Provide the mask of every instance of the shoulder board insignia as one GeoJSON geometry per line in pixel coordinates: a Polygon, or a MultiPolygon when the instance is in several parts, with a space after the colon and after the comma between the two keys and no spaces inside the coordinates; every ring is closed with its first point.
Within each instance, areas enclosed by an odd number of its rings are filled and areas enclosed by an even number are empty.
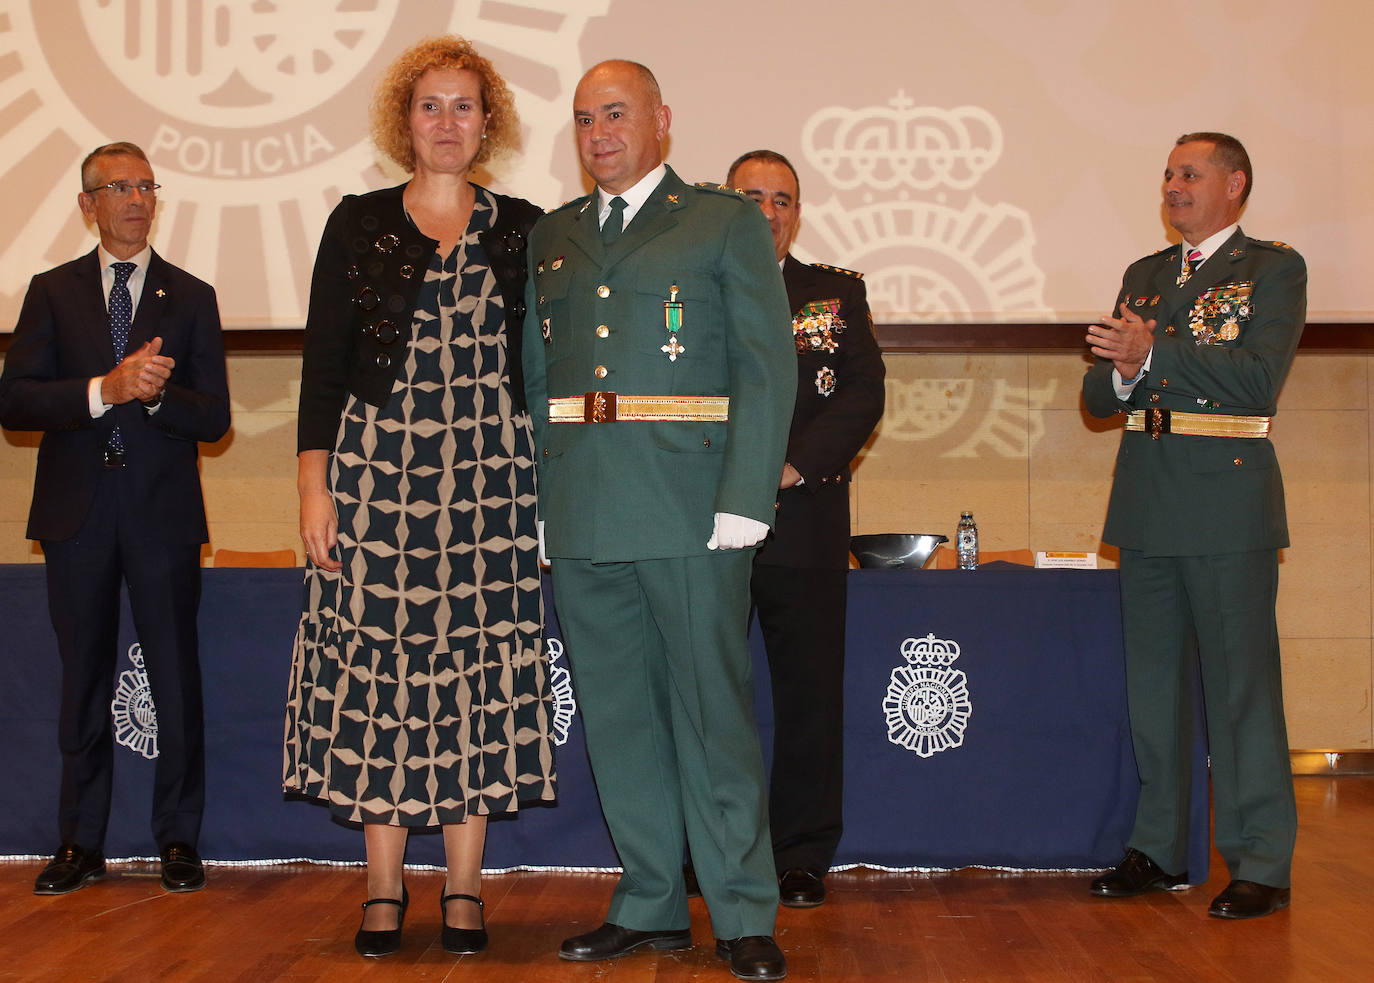
{"type": "Polygon", "coordinates": [[[713,182],[697,182],[694,186],[696,189],[708,192],[726,195],[739,200],[745,200],[745,196],[735,189],[731,188],[726,185],[713,182]]]}
{"type": "Polygon", "coordinates": [[[809,264],[814,268],[858,279],[862,279],[864,274],[860,272],[821,263],[809,264]]]}
{"type": "Polygon", "coordinates": [[[594,195],[584,195],[569,200],[560,205],[555,208],[549,210],[547,214],[552,214],[558,212],[580,205],[583,210],[591,203],[594,195]]]}
{"type": "Polygon", "coordinates": [[[1290,250],[1293,248],[1286,243],[1279,241],[1273,241],[1270,243],[1274,246],[1290,250]]]}

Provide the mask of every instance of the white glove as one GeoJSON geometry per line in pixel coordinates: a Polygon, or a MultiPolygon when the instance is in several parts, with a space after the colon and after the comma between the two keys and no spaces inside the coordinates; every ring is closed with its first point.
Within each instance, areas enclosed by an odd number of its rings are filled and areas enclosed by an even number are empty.
{"type": "Polygon", "coordinates": [[[540,518],[537,522],[538,560],[541,565],[545,567],[550,566],[547,554],[545,536],[545,521],[540,518]]]}
{"type": "Polygon", "coordinates": [[[768,532],[767,524],[751,518],[728,513],[714,513],[713,532],[706,545],[708,549],[737,549],[751,547],[762,541],[768,532]]]}

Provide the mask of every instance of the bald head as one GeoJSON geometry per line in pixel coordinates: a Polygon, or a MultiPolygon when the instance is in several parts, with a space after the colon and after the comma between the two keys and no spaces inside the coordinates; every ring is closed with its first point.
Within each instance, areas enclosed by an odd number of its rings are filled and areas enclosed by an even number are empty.
{"type": "Polygon", "coordinates": [[[670,109],[663,104],[658,84],[649,68],[633,61],[613,60],[600,63],[589,70],[578,84],[574,97],[574,125],[581,162],[600,187],[611,194],[620,194],[631,187],[662,162],[662,141],[667,135],[671,119],[670,109]]]}

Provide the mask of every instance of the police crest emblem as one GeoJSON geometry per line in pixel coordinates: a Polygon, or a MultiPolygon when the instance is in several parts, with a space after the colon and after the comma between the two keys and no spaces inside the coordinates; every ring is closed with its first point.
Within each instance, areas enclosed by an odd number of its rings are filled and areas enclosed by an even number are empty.
{"type": "Polygon", "coordinates": [[[116,743],[129,748],[147,759],[156,759],[158,755],[156,712],[141,651],[141,644],[131,644],[127,654],[134,668],[120,672],[111,706],[116,743]]]}
{"type": "Polygon", "coordinates": [[[556,746],[562,746],[567,742],[572,720],[576,712],[576,705],[569,671],[566,666],[558,664],[565,651],[562,640],[550,636],[546,642],[550,659],[550,686],[553,699],[553,734],[556,746]]]}
{"type": "Polygon", "coordinates": [[[950,668],[960,654],[960,646],[955,641],[938,639],[930,632],[924,639],[908,638],[902,642],[900,651],[907,664],[893,669],[883,703],[889,741],[924,758],[961,745],[972,710],[966,675],[963,671],[950,668]]]}

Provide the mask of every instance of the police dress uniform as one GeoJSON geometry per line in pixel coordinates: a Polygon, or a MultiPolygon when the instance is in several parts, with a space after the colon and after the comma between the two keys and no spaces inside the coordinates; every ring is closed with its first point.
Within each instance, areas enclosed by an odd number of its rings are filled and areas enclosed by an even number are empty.
{"type": "Polygon", "coordinates": [[[1239,229],[1182,283],[1179,245],[1140,260],[1128,267],[1117,302],[1156,324],[1150,368],[1124,403],[1116,396],[1110,361],[1100,361],[1084,376],[1083,393],[1088,410],[1099,417],[1131,411],[1119,450],[1103,539],[1120,548],[1129,709],[1142,790],[1129,843],[1171,874],[1186,869],[1193,653],[1201,667],[1210,751],[1216,845],[1235,879],[1287,888],[1297,822],[1282,701],[1278,634],[1275,615],[1279,548],[1289,546],[1281,473],[1265,427],[1294,356],[1306,317],[1306,267],[1300,255],[1284,245],[1247,238],[1239,229]]]}
{"type": "Polygon", "coordinates": [[[788,254],[781,266],[791,309],[797,373],[797,394],[785,458],[804,479],[799,485],[778,491],[775,531],[755,555],[750,591],[767,648],[773,697],[774,737],[770,785],[770,822],[777,873],[800,867],[822,875],[830,868],[842,833],[844,656],[846,595],[850,542],[849,465],[877,425],[883,411],[885,366],[874,335],[861,274],[819,264],[805,265],[788,254]]]}
{"type": "Polygon", "coordinates": [[[769,848],[762,758],[752,715],[751,676],[746,637],[751,550],[707,551],[715,512],[726,512],[771,524],[796,380],[786,298],[766,224],[756,205],[730,190],[686,185],[670,169],[615,242],[602,245],[595,192],[542,218],[531,235],[524,365],[539,466],[539,499],[557,604],[602,807],[625,872],[616,887],[607,920],[630,930],[681,930],[690,924],[681,869],[684,824],[717,938],[772,934],[778,896],[769,848]],[[631,400],[644,395],[670,398],[666,404],[631,400]]]}

